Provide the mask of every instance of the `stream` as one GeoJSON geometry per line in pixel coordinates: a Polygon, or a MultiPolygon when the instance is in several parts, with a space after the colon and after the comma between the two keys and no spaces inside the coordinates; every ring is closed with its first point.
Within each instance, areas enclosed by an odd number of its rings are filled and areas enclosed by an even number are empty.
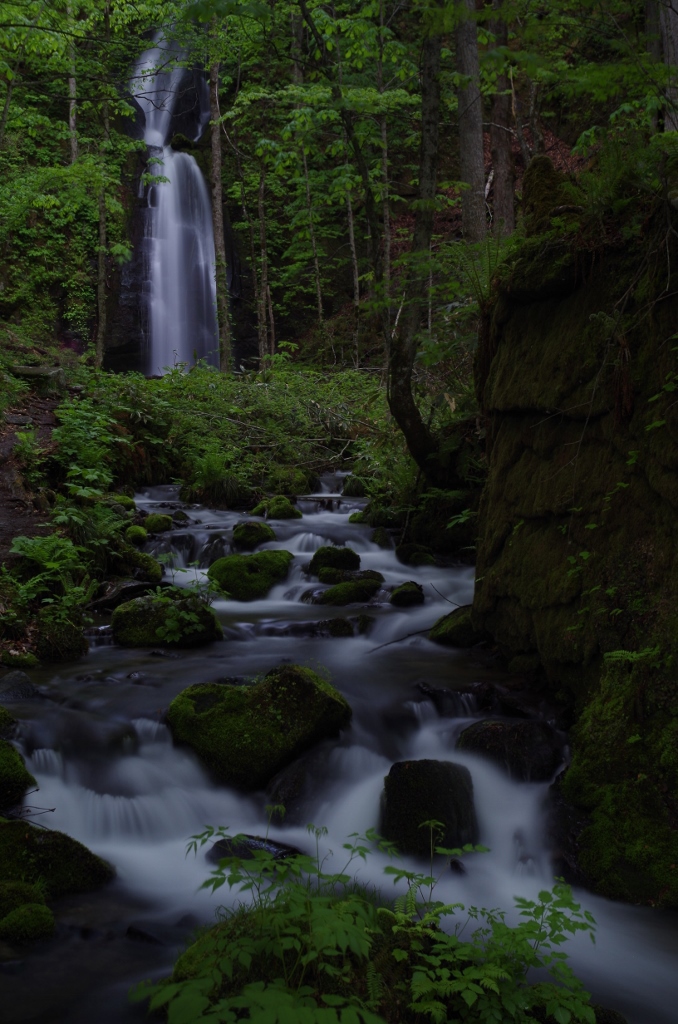
{"type": "MultiPolygon", "coordinates": [[[[65,899],[56,904],[57,935],[19,960],[0,960],[0,1020],[38,1024],[110,1024],[145,1020],[144,1008],[128,1005],[127,992],[136,981],[165,974],[197,924],[213,920],[217,906],[230,898],[224,888],[214,895],[198,888],[211,871],[204,851],[186,856],[187,839],[209,824],[261,835],[266,827],[266,794],[243,795],[214,783],[190,751],[174,747],[162,716],[172,698],[189,684],[262,674],[284,660],[325,670],[353,707],[353,725],[335,741],[327,742],[314,765],[314,785],[299,820],[271,829],[270,836],[311,851],[306,821],[328,827],[321,848],[337,852],[327,866],[343,864],[341,847],[349,834],[378,826],[382,780],[395,760],[426,757],[458,761],[471,770],[482,842],[491,852],[467,857],[466,875],[446,874],[438,889],[439,899],[511,910],[515,894],[532,898],[554,879],[543,826],[548,783],[516,783],[486,762],[453,749],[458,732],[480,716],[466,697],[444,718],[414,684],[465,689],[473,682],[501,682],[502,675],[484,655],[434,645],[425,632],[440,616],[472,599],[474,572],[470,566],[407,568],[370,541],[371,528],[347,522],[364,501],[339,496],[340,479],[331,477],[317,494],[299,499],[302,519],[271,522],[278,539],[262,547],[287,549],[295,555],[289,577],[263,600],[245,604],[219,599],[212,605],[224,629],[224,641],[193,651],[123,649],[113,645],[98,622],[88,659],[31,674],[44,698],[11,706],[22,721],[18,742],[40,789],[27,797],[25,815],[32,820],[69,833],[115,865],[117,879],[98,893],[65,899]],[[413,579],[424,586],[425,604],[401,610],[383,602],[366,609],[373,620],[364,634],[334,638],[318,636],[317,623],[333,615],[356,617],[364,608],[334,609],[302,602],[302,595],[313,586],[301,568],[319,546],[345,542],[361,555],[361,569],[379,570],[389,586],[413,579]]],[[[631,1024],[673,1024],[678,993],[678,920],[675,914],[616,904],[579,890],[576,895],[598,920],[596,945],[583,935],[567,943],[574,967],[598,1002],[623,1012],[631,1024]]],[[[153,512],[185,508],[189,521],[146,545],[151,554],[171,554],[175,583],[185,585],[230,548],[230,533],[241,514],[180,504],[175,487],[152,487],[135,497],[140,508],[153,512]]],[[[359,871],[362,881],[380,881],[385,861],[376,853],[359,871]]]]}

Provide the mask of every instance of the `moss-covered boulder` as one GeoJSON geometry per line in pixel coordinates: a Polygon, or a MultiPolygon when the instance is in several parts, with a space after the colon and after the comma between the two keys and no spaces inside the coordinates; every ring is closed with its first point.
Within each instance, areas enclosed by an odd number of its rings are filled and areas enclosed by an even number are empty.
{"type": "Polygon", "coordinates": [[[32,653],[28,651],[3,650],[0,654],[0,664],[7,667],[19,669],[34,668],[39,665],[39,659],[32,653]]]}
{"type": "Polygon", "coordinates": [[[389,549],[393,547],[391,536],[385,527],[377,527],[372,533],[370,537],[371,542],[383,549],[389,549]]]}
{"type": "Polygon", "coordinates": [[[23,882],[0,881],[0,920],[15,910],[26,904],[45,903],[43,889],[40,885],[23,882]]]}
{"type": "Polygon", "coordinates": [[[342,495],[349,497],[364,497],[366,494],[366,483],[364,479],[359,476],[351,474],[345,478],[342,491],[342,495]]]}
{"type": "Polygon", "coordinates": [[[354,603],[364,603],[370,600],[381,588],[381,584],[379,580],[368,578],[358,578],[337,584],[316,595],[314,599],[315,603],[330,605],[343,606],[354,603]]]}
{"type": "Polygon", "coordinates": [[[229,555],[216,560],[208,569],[208,577],[216,583],[231,599],[239,601],[251,601],[264,597],[274,585],[281,582],[287,577],[294,556],[289,552],[281,550],[259,552],[249,555],[229,555]]]}
{"type": "Polygon", "coordinates": [[[448,848],[458,848],[478,842],[478,830],[473,797],[473,787],[470,772],[464,766],[451,762],[422,759],[395,763],[384,780],[384,788],[382,796],[380,833],[395,844],[402,853],[429,857],[431,838],[429,829],[421,826],[423,822],[435,820],[443,824],[442,834],[434,836],[434,844],[448,848]]]}
{"type": "Polygon", "coordinates": [[[149,534],[157,534],[167,532],[173,529],[174,524],[170,515],[158,513],[152,513],[144,518],[144,527],[149,534]]]}
{"type": "Polygon", "coordinates": [[[156,584],[160,583],[163,577],[163,566],[148,553],[140,551],[128,543],[120,553],[120,562],[116,569],[120,575],[128,575],[136,579],[156,584]]]}
{"type": "Polygon", "coordinates": [[[104,501],[109,504],[113,504],[121,506],[126,511],[136,511],[136,505],[133,498],[128,495],[119,493],[106,494],[104,501]]]}
{"type": "Polygon", "coordinates": [[[413,543],[405,543],[396,547],[396,558],[403,564],[410,566],[422,566],[435,564],[435,560],[430,549],[424,545],[413,543]]]}
{"type": "Polygon", "coordinates": [[[189,745],[221,781],[245,790],[261,788],[286,764],[308,747],[346,726],[350,720],[352,708],[338,691],[310,669],[285,665],[272,670],[258,683],[248,686],[205,684],[192,686],[180,693],[170,704],[167,719],[175,741],[189,745]]]}
{"type": "Polygon", "coordinates": [[[423,604],[425,599],[422,586],[414,581],[408,581],[396,587],[392,592],[389,599],[391,604],[397,607],[408,607],[423,604]]]}
{"type": "Polygon", "coordinates": [[[302,514],[300,510],[296,508],[286,496],[280,495],[264,499],[252,509],[252,514],[264,517],[268,519],[284,519],[301,518],[302,514]]]}
{"type": "Polygon", "coordinates": [[[347,619],[342,617],[338,617],[322,621],[317,625],[322,632],[333,638],[348,637],[354,636],[354,629],[352,623],[347,619]]]}
{"type": "Polygon", "coordinates": [[[0,862],[3,879],[7,881],[23,882],[43,886],[46,898],[55,899],[65,895],[93,890],[111,880],[115,873],[111,865],[91,852],[85,846],[63,833],[36,827],[24,821],[0,819],[0,862]]]}
{"type": "MultiPolygon", "coordinates": [[[[35,787],[37,782],[27,769],[22,756],[7,740],[0,739],[0,809],[8,808],[20,803],[27,789],[35,787]]],[[[0,873],[2,868],[0,863],[0,873]]]]}
{"type": "Polygon", "coordinates": [[[54,930],[55,924],[53,913],[48,907],[40,903],[27,903],[10,912],[7,916],[0,920],[0,939],[14,945],[20,945],[30,943],[51,936],[54,930]]]}
{"type": "Polygon", "coordinates": [[[234,528],[232,537],[234,546],[247,550],[252,550],[262,544],[276,539],[276,536],[272,528],[267,523],[258,521],[249,521],[237,524],[234,528]]]}
{"type": "Polygon", "coordinates": [[[473,724],[462,731],[457,742],[457,750],[478,754],[498,765],[513,778],[520,781],[548,781],[563,761],[563,743],[556,731],[548,723],[536,720],[513,722],[498,720],[485,720],[473,724]]]}
{"type": "Polygon", "coordinates": [[[18,723],[15,717],[4,707],[0,705],[0,738],[5,739],[11,738],[14,734],[17,728],[18,723]]]}
{"type": "Polygon", "coordinates": [[[46,661],[69,661],[78,659],[88,653],[88,642],[84,636],[82,626],[75,623],[54,618],[47,611],[39,614],[37,620],[37,635],[34,642],[34,648],[38,659],[46,661]]]}
{"type": "Polygon", "coordinates": [[[339,569],[327,566],[322,568],[318,571],[318,578],[321,583],[332,585],[357,580],[372,580],[380,583],[384,583],[384,576],[376,570],[361,570],[354,572],[339,569]]]}
{"type": "Polygon", "coordinates": [[[146,542],[148,538],[148,532],[143,526],[137,525],[130,525],[125,532],[125,538],[128,543],[133,545],[140,546],[146,542]]]}
{"type": "Polygon", "coordinates": [[[168,588],[160,594],[147,594],[119,605],[113,610],[112,625],[114,640],[123,647],[146,647],[161,644],[182,648],[192,648],[204,645],[223,638],[223,632],[212,610],[203,603],[196,595],[177,588],[168,588]]]}
{"type": "Polygon", "coordinates": [[[471,648],[486,638],[484,633],[477,631],[473,626],[471,619],[471,606],[464,606],[454,610],[436,621],[429,633],[429,639],[439,644],[461,648],[471,648]]]}
{"type": "Polygon", "coordinates": [[[347,571],[354,571],[360,568],[360,557],[351,547],[327,545],[317,549],[309,564],[308,571],[316,576],[322,568],[330,568],[347,571]]]}

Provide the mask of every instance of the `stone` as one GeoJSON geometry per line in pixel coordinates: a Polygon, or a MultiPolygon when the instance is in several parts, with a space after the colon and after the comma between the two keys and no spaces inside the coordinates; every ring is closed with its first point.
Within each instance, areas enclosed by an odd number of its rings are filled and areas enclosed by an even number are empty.
{"type": "MultiPolygon", "coordinates": [[[[105,586],[104,593],[91,602],[90,609],[98,613],[112,610],[122,604],[147,594],[150,590],[155,589],[153,584],[130,579],[116,580],[105,586]]],[[[169,582],[165,585],[169,588],[169,582]]]]}
{"type": "Polygon", "coordinates": [[[172,530],[174,525],[171,516],[159,513],[152,513],[144,518],[144,527],[149,534],[156,534],[166,532],[172,530]]]}
{"type": "Polygon", "coordinates": [[[396,558],[402,563],[411,566],[416,566],[431,565],[435,564],[435,560],[430,549],[423,545],[412,543],[407,543],[396,546],[396,558]]]}
{"type": "Polygon", "coordinates": [[[7,667],[19,669],[34,668],[39,665],[39,660],[35,655],[28,651],[3,650],[0,656],[0,664],[7,667]]]}
{"type": "Polygon", "coordinates": [[[137,525],[130,525],[125,532],[125,538],[128,543],[138,546],[144,545],[148,538],[148,531],[143,526],[137,525]]]}
{"type": "Polygon", "coordinates": [[[0,705],[0,738],[7,739],[11,738],[15,734],[18,724],[16,718],[5,708],[0,705]]]}
{"type": "Polygon", "coordinates": [[[222,859],[234,857],[243,860],[249,860],[254,859],[255,852],[262,851],[270,854],[277,861],[302,854],[299,849],[287,844],[263,837],[244,834],[232,837],[225,837],[214,843],[206,853],[205,858],[209,863],[218,864],[222,859]]]}
{"type": "Polygon", "coordinates": [[[234,528],[232,537],[234,546],[247,550],[252,550],[262,544],[276,539],[276,535],[268,523],[256,521],[249,521],[237,524],[234,528]]]}
{"type": "Polygon", "coordinates": [[[162,581],[164,569],[162,565],[148,553],[139,551],[131,545],[127,544],[121,550],[121,562],[116,568],[118,574],[123,575],[128,574],[138,580],[147,581],[154,584],[158,584],[162,581]]]}
{"type": "Polygon", "coordinates": [[[391,604],[398,607],[406,607],[423,604],[425,599],[422,586],[414,581],[409,581],[400,585],[393,590],[389,599],[391,604]]]}
{"type": "Polygon", "coordinates": [[[0,819],[0,861],[4,880],[41,885],[49,899],[56,899],[65,895],[91,891],[111,880],[116,875],[111,865],[88,850],[85,846],[63,833],[35,826],[25,821],[0,819]]]}
{"type": "Polygon", "coordinates": [[[281,550],[268,550],[248,555],[229,555],[217,560],[210,565],[207,575],[233,600],[242,601],[251,601],[265,596],[275,584],[282,582],[288,575],[293,556],[290,552],[281,550]]]}
{"type": "Polygon", "coordinates": [[[431,840],[429,828],[421,826],[423,822],[434,820],[442,822],[442,834],[434,836],[434,845],[449,848],[458,848],[478,842],[478,830],[473,797],[473,787],[470,772],[463,766],[452,762],[424,759],[395,762],[384,781],[384,790],[382,795],[380,832],[385,838],[394,843],[401,853],[429,857],[431,840]]]}
{"type": "Polygon", "coordinates": [[[39,659],[45,661],[71,661],[79,659],[88,653],[89,647],[81,626],[69,621],[53,619],[48,611],[39,613],[37,621],[38,631],[34,644],[36,653],[39,659]]]}
{"type": "Polygon", "coordinates": [[[119,645],[129,647],[151,647],[160,640],[171,647],[193,648],[223,639],[223,632],[213,611],[194,594],[178,588],[167,588],[162,597],[152,594],[138,597],[117,606],[113,612],[112,621],[113,637],[119,645]]]}
{"type": "Polygon", "coordinates": [[[199,684],[182,691],[170,704],[166,718],[175,741],[190,746],[220,781],[244,790],[260,789],[279,771],[303,751],[348,725],[352,714],[349,704],[337,690],[310,669],[293,665],[283,665],[272,670],[257,684],[242,686],[199,684]]]}
{"type": "Polygon", "coordinates": [[[485,634],[474,629],[471,620],[471,605],[457,608],[436,621],[429,634],[429,639],[435,643],[462,648],[471,648],[485,639],[485,634]]]}
{"type": "Polygon", "coordinates": [[[360,556],[351,548],[344,546],[325,545],[316,550],[308,566],[308,573],[317,576],[320,570],[324,568],[329,568],[337,570],[350,571],[358,570],[360,566],[360,556]]]}
{"type": "Polygon", "coordinates": [[[342,606],[352,603],[364,603],[370,600],[381,588],[381,584],[378,580],[358,578],[337,584],[322,592],[313,596],[314,603],[342,606]]]}
{"type": "Polygon", "coordinates": [[[6,740],[0,738],[0,810],[9,808],[21,803],[26,790],[36,786],[36,779],[27,771],[22,755],[6,740]]]}
{"type": "Polygon", "coordinates": [[[55,923],[52,911],[42,903],[28,903],[19,907],[0,920],[0,939],[13,944],[20,945],[29,943],[51,936],[54,931],[55,923]]]}
{"type": "Polygon", "coordinates": [[[21,701],[28,701],[40,699],[41,695],[39,691],[34,685],[26,673],[20,670],[13,670],[0,677],[0,701],[4,702],[21,701]]]}
{"type": "Polygon", "coordinates": [[[526,720],[515,722],[494,720],[490,719],[475,723],[463,730],[457,742],[457,749],[483,756],[505,770],[510,777],[520,781],[547,781],[563,761],[563,744],[556,730],[546,722],[526,720]]]}
{"type": "Polygon", "coordinates": [[[377,527],[372,533],[370,537],[370,541],[383,549],[389,549],[393,547],[391,536],[385,527],[377,527]]]}
{"type": "Polygon", "coordinates": [[[41,886],[22,882],[1,881],[0,886],[0,920],[21,906],[27,904],[44,903],[41,886]]]}
{"type": "Polygon", "coordinates": [[[282,519],[301,518],[302,514],[290,501],[288,498],[282,495],[264,499],[252,509],[252,515],[262,516],[268,519],[282,519]]]}

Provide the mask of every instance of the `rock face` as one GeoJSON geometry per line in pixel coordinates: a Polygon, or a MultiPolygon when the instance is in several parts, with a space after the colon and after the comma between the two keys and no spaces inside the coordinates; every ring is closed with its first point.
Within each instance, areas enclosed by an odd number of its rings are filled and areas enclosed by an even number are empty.
{"type": "Polygon", "coordinates": [[[120,645],[130,647],[145,647],[160,644],[183,648],[191,648],[201,646],[223,638],[223,632],[213,612],[194,595],[183,591],[171,592],[168,587],[167,598],[154,595],[146,595],[124,603],[115,608],[112,618],[113,637],[120,645]]]}
{"type": "Polygon", "coordinates": [[[562,742],[554,729],[545,722],[525,720],[516,722],[485,720],[474,724],[463,730],[457,743],[457,749],[481,755],[501,767],[513,778],[520,781],[548,781],[562,763],[563,757],[562,742]]]}
{"type": "Polygon", "coordinates": [[[276,536],[273,530],[267,523],[256,521],[247,521],[236,525],[233,530],[233,542],[234,546],[247,550],[252,550],[261,544],[266,542],[275,540],[276,536]]]}
{"type": "Polygon", "coordinates": [[[435,820],[443,824],[443,834],[434,838],[434,845],[449,848],[458,848],[478,841],[478,828],[474,806],[472,780],[468,769],[452,762],[423,759],[395,763],[385,778],[382,799],[380,831],[385,838],[395,843],[401,853],[429,857],[431,837],[428,827],[420,827],[423,822],[435,820]]]}
{"type": "Polygon", "coordinates": [[[281,582],[287,577],[293,556],[289,551],[261,551],[251,555],[229,555],[216,560],[208,569],[208,577],[213,580],[234,600],[249,601],[264,597],[275,584],[281,582]]]}
{"type": "Polygon", "coordinates": [[[7,881],[44,885],[48,898],[55,899],[65,895],[93,890],[113,878],[115,873],[110,864],[95,855],[79,842],[60,832],[37,828],[24,821],[9,821],[0,819],[0,861],[3,879],[7,881]]]}
{"type": "MultiPolygon", "coordinates": [[[[9,808],[21,802],[26,790],[36,786],[36,781],[27,769],[22,756],[10,743],[5,740],[0,739],[0,810],[9,808]]],[[[3,869],[0,863],[0,874],[3,869]]]]}
{"type": "Polygon", "coordinates": [[[454,610],[437,620],[429,633],[429,639],[440,644],[461,648],[471,648],[486,638],[486,634],[475,629],[471,620],[471,606],[464,606],[454,610]]]}
{"type": "Polygon", "coordinates": [[[175,741],[191,746],[221,782],[249,791],[262,787],[283,767],[303,751],[324,738],[334,734],[349,723],[352,709],[338,691],[310,669],[297,666],[283,665],[269,672],[261,682],[247,686],[212,684],[194,685],[183,691],[170,704],[167,719],[175,741]]]}

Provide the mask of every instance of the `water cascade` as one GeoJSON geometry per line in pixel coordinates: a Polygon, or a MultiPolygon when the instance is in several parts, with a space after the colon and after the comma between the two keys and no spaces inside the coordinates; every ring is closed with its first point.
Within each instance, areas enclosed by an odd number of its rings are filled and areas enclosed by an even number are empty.
{"type": "MultiPolygon", "coordinates": [[[[482,841],[491,851],[467,858],[465,875],[447,873],[437,896],[447,902],[511,909],[516,894],[532,898],[554,878],[542,815],[549,783],[516,783],[486,761],[455,750],[456,737],[466,725],[483,717],[471,695],[440,709],[416,683],[469,691],[471,682],[500,681],[501,675],[472,653],[437,646],[426,639],[426,630],[454,604],[468,603],[473,592],[472,568],[402,567],[393,552],[372,544],[368,527],[347,522],[361,500],[340,498],[331,479],[320,493],[299,500],[302,519],[271,522],[277,538],[262,547],[287,549],[295,555],[289,577],[263,599],[245,604],[220,598],[214,605],[226,639],[197,651],[129,650],[98,640],[87,661],[34,674],[45,698],[15,708],[23,720],[19,743],[41,788],[27,799],[27,816],[68,832],[114,863],[118,878],[103,890],[57,908],[60,932],[50,948],[1,980],[6,1004],[20,1009],[13,1021],[58,1019],[61,1024],[114,1024],[145,1019],[144,1011],[127,1005],[127,990],[136,980],[165,973],[197,924],[213,920],[217,905],[236,898],[223,889],[214,895],[198,888],[211,870],[203,852],[186,857],[186,840],[209,823],[259,835],[266,828],[265,793],[243,795],[214,782],[191,751],[174,746],[162,715],[170,700],[188,684],[262,674],[285,660],[327,669],[354,709],[352,726],[335,741],[328,741],[313,769],[301,816],[271,830],[275,838],[309,850],[305,821],[327,826],[322,852],[338,851],[348,835],[378,825],[382,782],[394,760],[432,758],[459,761],[471,770],[482,841]],[[300,600],[312,583],[302,569],[316,549],[326,543],[346,543],[361,555],[361,568],[381,571],[388,587],[414,577],[424,588],[425,604],[399,609],[379,599],[367,608],[329,608],[300,600]],[[364,610],[372,617],[365,633],[332,638],[318,628],[331,615],[354,617],[364,610]],[[58,1000],[61,1016],[43,1016],[58,1000]]],[[[599,1002],[623,1011],[631,1024],[668,1024],[675,1019],[677,933],[672,915],[612,903],[578,891],[577,896],[600,923],[595,947],[586,938],[568,944],[575,968],[599,1002]]],[[[171,556],[177,585],[200,577],[213,558],[230,550],[231,528],[242,518],[238,513],[187,506],[188,520],[148,543],[150,552],[171,556]]],[[[176,488],[164,485],[137,495],[138,507],[168,513],[180,507],[176,488]]],[[[375,854],[360,870],[361,880],[383,883],[384,858],[375,854]]]]}
{"type": "MultiPolygon", "coordinates": [[[[184,54],[172,48],[159,33],[153,47],[143,53],[134,69],[129,88],[145,115],[144,139],[149,150],[149,173],[168,179],[148,186],[144,241],[144,273],[143,300],[145,304],[146,373],[157,374],[178,363],[192,365],[199,358],[214,365],[218,364],[218,337],[216,312],[215,256],[211,204],[206,182],[194,158],[188,153],[174,151],[169,144],[178,95],[187,75],[185,67],[162,71],[163,63],[174,65],[184,54]]],[[[197,115],[194,119],[193,142],[200,138],[209,119],[209,101],[196,90],[197,115]]]]}

